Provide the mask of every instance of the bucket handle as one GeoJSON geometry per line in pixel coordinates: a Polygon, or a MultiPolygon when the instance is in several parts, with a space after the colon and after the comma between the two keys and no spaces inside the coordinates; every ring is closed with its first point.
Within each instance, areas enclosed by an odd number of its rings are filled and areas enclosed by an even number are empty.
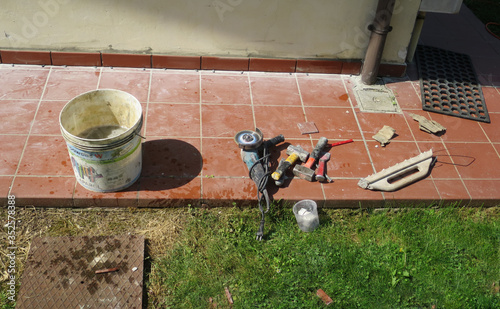
{"type": "Polygon", "coordinates": [[[145,137],[140,134],[136,132],[134,132],[135,134],[145,140],[146,140],[146,137],[145,137]]]}

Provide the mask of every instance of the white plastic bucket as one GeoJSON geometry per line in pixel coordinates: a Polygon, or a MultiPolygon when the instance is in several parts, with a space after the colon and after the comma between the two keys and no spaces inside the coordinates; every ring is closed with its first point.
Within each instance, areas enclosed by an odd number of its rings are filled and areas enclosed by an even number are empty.
{"type": "Polygon", "coordinates": [[[310,232],[315,230],[319,225],[319,218],[317,210],[317,205],[315,201],[311,200],[302,200],[298,202],[293,206],[293,212],[295,216],[300,229],[305,232],[310,232]]]}
{"type": "Polygon", "coordinates": [[[76,179],[86,189],[97,192],[110,192],[122,190],[130,186],[139,178],[142,168],[142,142],[140,134],[143,120],[142,109],[139,101],[132,95],[122,91],[109,89],[104,89],[84,93],[74,98],[67,103],[62,110],[59,117],[61,132],[66,142],[76,179]]]}

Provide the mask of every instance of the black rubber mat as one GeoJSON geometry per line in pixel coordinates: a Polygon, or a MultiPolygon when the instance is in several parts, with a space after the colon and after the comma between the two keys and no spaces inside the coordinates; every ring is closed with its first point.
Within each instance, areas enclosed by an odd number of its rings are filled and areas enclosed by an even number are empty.
{"type": "Polygon", "coordinates": [[[468,55],[453,52],[433,47],[418,45],[416,56],[420,79],[423,110],[433,112],[489,123],[490,121],[483,94],[476,75],[471,59],[468,55]]]}

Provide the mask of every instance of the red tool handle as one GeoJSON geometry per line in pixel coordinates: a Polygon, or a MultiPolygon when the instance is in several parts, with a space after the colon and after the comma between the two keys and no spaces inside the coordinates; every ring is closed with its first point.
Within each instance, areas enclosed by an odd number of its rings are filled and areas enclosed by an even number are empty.
{"type": "Polygon", "coordinates": [[[316,159],[311,157],[310,156],[304,165],[304,167],[311,169],[312,169],[313,164],[316,162],[316,159]]]}
{"type": "Polygon", "coordinates": [[[318,169],[316,175],[316,179],[317,179],[321,181],[324,180],[325,176],[324,178],[326,163],[326,161],[324,161],[320,160],[318,169]],[[318,178],[319,175],[319,179],[318,178]]]}
{"type": "Polygon", "coordinates": [[[332,147],[344,144],[353,142],[353,139],[349,139],[349,140],[342,141],[330,144],[328,144],[328,146],[332,147]]]}

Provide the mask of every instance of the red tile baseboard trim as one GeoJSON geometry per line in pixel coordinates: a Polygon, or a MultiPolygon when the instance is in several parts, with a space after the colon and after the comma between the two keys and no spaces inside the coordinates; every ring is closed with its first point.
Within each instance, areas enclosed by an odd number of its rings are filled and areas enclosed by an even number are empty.
{"type": "Polygon", "coordinates": [[[245,71],[249,71],[249,58],[231,57],[221,57],[205,56],[201,56],[201,70],[224,70],[245,71]]]}
{"type": "MultiPolygon", "coordinates": [[[[0,50],[0,63],[17,64],[84,66],[102,66],[147,68],[180,69],[223,70],[304,73],[347,74],[357,75],[361,73],[362,61],[356,60],[296,59],[262,58],[232,57],[198,56],[183,56],[115,53],[85,52],[33,51],[19,50],[0,50]]],[[[384,64],[380,65],[379,76],[402,77],[406,72],[407,64],[384,64]]]]}
{"type": "Polygon", "coordinates": [[[51,52],[49,51],[42,51],[10,50],[0,50],[1,55],[2,63],[22,64],[45,65],[52,65],[51,52]]]}
{"type": "Polygon", "coordinates": [[[102,62],[101,53],[95,53],[73,52],[51,52],[52,60],[52,65],[63,66],[63,65],[70,66],[101,66],[102,62]]]}

